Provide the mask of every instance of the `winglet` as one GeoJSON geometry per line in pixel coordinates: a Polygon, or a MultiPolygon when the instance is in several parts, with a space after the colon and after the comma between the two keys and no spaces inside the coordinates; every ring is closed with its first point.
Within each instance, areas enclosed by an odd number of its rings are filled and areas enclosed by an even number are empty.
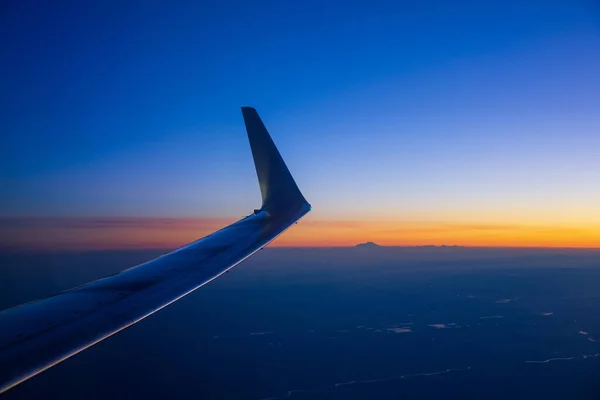
{"type": "Polygon", "coordinates": [[[252,152],[262,196],[262,205],[261,209],[272,214],[306,204],[308,204],[300,191],[256,110],[251,107],[242,107],[242,112],[252,152]]]}

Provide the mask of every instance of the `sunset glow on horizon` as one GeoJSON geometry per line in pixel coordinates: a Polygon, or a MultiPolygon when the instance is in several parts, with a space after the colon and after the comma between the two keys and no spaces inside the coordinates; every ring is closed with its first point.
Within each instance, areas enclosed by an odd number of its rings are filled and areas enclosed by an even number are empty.
{"type": "MultiPolygon", "coordinates": [[[[567,248],[598,248],[600,241],[600,224],[591,226],[568,224],[547,225],[490,223],[486,224],[446,222],[317,220],[309,217],[302,220],[269,245],[275,247],[347,247],[369,241],[385,246],[456,245],[470,247],[544,247],[567,248]]],[[[73,250],[152,249],[173,249],[205,236],[235,221],[235,218],[30,218],[4,220],[0,229],[0,241],[7,250],[73,250]]]]}

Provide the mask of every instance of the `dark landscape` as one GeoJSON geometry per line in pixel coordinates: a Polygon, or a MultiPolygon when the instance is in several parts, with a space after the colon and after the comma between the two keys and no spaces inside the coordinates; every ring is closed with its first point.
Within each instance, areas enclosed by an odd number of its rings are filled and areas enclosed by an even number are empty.
{"type": "MultiPolygon", "coordinates": [[[[268,248],[241,264],[228,274],[134,326],[7,392],[2,399],[55,398],[69,399],[92,398],[172,397],[214,399],[311,399],[484,398],[597,398],[600,388],[597,378],[600,373],[600,251],[579,249],[509,249],[446,247],[381,247],[372,245],[352,248],[268,248]]],[[[4,252],[0,257],[0,308],[8,307],[57,292],[119,271],[165,252],[132,250],[57,253],[47,252],[4,252]]]]}

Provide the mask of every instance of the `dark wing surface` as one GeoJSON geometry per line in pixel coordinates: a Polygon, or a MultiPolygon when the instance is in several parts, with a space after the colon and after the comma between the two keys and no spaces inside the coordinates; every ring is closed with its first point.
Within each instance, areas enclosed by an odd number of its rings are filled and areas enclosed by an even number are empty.
{"type": "Polygon", "coordinates": [[[0,393],[41,372],[139,321],[215,279],[269,243],[312,209],[301,193],[255,109],[243,106],[242,111],[251,147],[263,201],[262,207],[243,219],[212,234],[162,256],[114,275],[106,277],[44,299],[34,301],[0,312],[0,393]]]}

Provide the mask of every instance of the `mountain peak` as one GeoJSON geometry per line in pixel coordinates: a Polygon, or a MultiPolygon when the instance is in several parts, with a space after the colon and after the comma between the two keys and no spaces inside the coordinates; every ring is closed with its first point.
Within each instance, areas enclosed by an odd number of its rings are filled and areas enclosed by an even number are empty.
{"type": "Polygon", "coordinates": [[[367,242],[365,243],[361,243],[356,245],[355,247],[360,248],[374,248],[381,247],[381,246],[373,242],[367,242]]]}

